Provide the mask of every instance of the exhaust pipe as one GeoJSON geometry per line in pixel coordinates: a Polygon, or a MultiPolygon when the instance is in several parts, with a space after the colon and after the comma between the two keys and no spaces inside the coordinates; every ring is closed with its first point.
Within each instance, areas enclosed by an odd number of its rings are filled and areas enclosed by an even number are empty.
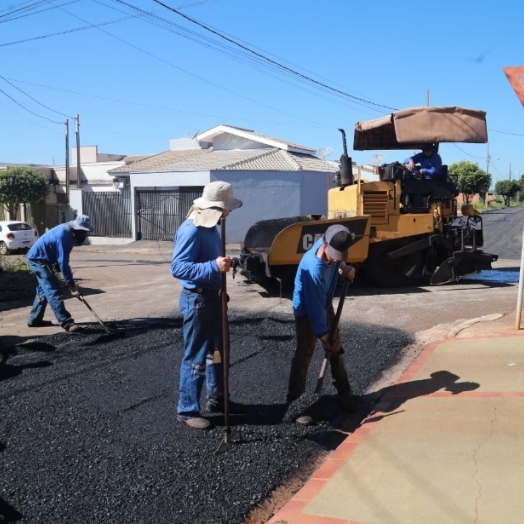
{"type": "Polygon", "coordinates": [[[344,129],[340,128],[338,129],[342,133],[343,141],[343,154],[340,158],[340,176],[338,185],[343,186],[352,185],[355,183],[353,174],[352,169],[352,159],[348,156],[347,151],[346,135],[344,129]]]}

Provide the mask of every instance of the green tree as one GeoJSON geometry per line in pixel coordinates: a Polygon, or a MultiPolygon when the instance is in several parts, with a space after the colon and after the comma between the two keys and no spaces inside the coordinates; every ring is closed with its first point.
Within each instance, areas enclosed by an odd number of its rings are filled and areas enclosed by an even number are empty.
{"type": "Polygon", "coordinates": [[[44,175],[34,168],[19,166],[9,167],[4,170],[0,170],[0,203],[8,212],[11,220],[16,220],[19,208],[21,204],[44,200],[48,192],[49,185],[47,180],[44,175]]]}
{"type": "Polygon", "coordinates": [[[519,181],[518,180],[519,188],[519,199],[521,202],[524,201],[524,175],[521,175],[521,177],[519,181]]]}
{"type": "Polygon", "coordinates": [[[449,175],[457,187],[457,189],[463,196],[464,203],[469,203],[472,196],[478,193],[483,200],[491,184],[491,176],[484,171],[475,163],[468,161],[464,161],[452,164],[448,168],[449,175]]]}
{"type": "Polygon", "coordinates": [[[505,205],[509,208],[511,199],[516,196],[520,189],[520,185],[516,181],[511,179],[503,180],[497,182],[495,188],[496,194],[503,196],[505,205]]]}

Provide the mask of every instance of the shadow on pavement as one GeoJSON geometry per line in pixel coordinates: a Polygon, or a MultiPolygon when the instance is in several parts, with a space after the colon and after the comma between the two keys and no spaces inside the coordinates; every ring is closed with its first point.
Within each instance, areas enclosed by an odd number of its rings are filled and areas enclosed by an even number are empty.
{"type": "Polygon", "coordinates": [[[480,384],[475,382],[456,382],[461,378],[457,375],[447,370],[442,370],[431,373],[430,378],[411,381],[390,386],[369,394],[363,396],[363,401],[371,405],[375,405],[379,403],[383,404],[378,411],[370,410],[371,417],[366,419],[365,423],[376,422],[387,416],[396,414],[403,403],[409,400],[423,396],[427,396],[440,391],[444,391],[456,395],[468,391],[472,391],[479,388],[480,384]],[[383,415],[380,413],[386,413],[389,415],[383,415]]]}

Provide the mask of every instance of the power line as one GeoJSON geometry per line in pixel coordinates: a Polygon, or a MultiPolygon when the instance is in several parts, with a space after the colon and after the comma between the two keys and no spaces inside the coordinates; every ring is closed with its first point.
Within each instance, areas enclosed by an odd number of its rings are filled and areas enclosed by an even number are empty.
{"type": "Polygon", "coordinates": [[[19,88],[11,82],[4,77],[0,75],[0,78],[26,96],[32,100],[46,109],[47,109],[55,113],[65,117],[68,118],[75,118],[68,115],[55,110],[38,101],[27,93],[19,88]]]}
{"type": "MultiPolygon", "coordinates": [[[[311,123],[320,124],[302,116],[294,115],[288,112],[257,101],[253,99],[232,90],[224,87],[200,76],[190,72],[158,56],[135,45],[100,28],[93,25],[94,28],[110,37],[131,47],[165,64],[213,86],[226,92],[234,95],[255,104],[306,122],[311,123]]],[[[89,23],[89,22],[75,15],[60,7],[61,10],[85,23],[89,23]]],[[[52,0],[46,0],[50,2],[52,0]]]]}
{"type": "MultiPolygon", "coordinates": [[[[286,66],[256,51],[249,47],[244,45],[220,32],[185,14],[180,11],[165,4],[159,0],[151,0],[154,2],[173,12],[178,15],[219,37],[264,61],[284,71],[316,85],[357,102],[363,103],[369,105],[386,109],[395,110],[394,108],[352,95],[346,92],[326,84],[286,66]]],[[[116,2],[131,6],[122,0],[113,0],[116,2]]]]}
{"type": "Polygon", "coordinates": [[[47,120],[52,123],[57,124],[63,125],[63,122],[58,122],[50,119],[50,118],[40,115],[24,106],[11,96],[2,89],[0,87],[0,92],[2,93],[20,107],[26,111],[30,113],[39,118],[47,120]]]}
{"type": "MultiPolygon", "coordinates": [[[[34,2],[25,7],[21,7],[10,11],[4,14],[0,14],[0,23],[3,23],[23,18],[44,12],[49,10],[56,9],[56,6],[49,7],[47,0],[40,0],[42,1],[34,2]],[[45,5],[46,7],[38,11],[30,12],[38,7],[45,5]],[[20,12],[25,12],[25,14],[21,14],[17,15],[20,12]],[[6,18],[6,20],[1,20],[2,18],[6,18]],[[10,16],[12,15],[16,15],[18,16],[10,16]]],[[[73,0],[66,2],[61,5],[66,5],[78,2],[80,0],[73,0]]]]}

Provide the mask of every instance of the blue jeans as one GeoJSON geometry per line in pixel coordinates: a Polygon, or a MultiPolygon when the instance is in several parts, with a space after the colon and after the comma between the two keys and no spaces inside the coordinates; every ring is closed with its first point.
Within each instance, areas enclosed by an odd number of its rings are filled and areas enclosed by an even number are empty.
{"type": "Polygon", "coordinates": [[[65,328],[74,323],[69,312],[65,309],[64,299],[60,282],[54,273],[51,264],[41,261],[27,260],[29,267],[36,277],[38,282],[35,299],[27,321],[28,325],[32,325],[43,320],[44,315],[47,304],[49,304],[61,327],[65,328]]]}
{"type": "Polygon", "coordinates": [[[200,294],[182,289],[179,302],[183,320],[183,331],[185,350],[181,365],[178,408],[178,415],[183,418],[199,417],[200,413],[200,398],[205,379],[208,400],[217,400],[223,396],[222,313],[221,299],[217,293],[200,294]],[[220,358],[214,358],[220,362],[212,362],[215,351],[220,358]]]}

